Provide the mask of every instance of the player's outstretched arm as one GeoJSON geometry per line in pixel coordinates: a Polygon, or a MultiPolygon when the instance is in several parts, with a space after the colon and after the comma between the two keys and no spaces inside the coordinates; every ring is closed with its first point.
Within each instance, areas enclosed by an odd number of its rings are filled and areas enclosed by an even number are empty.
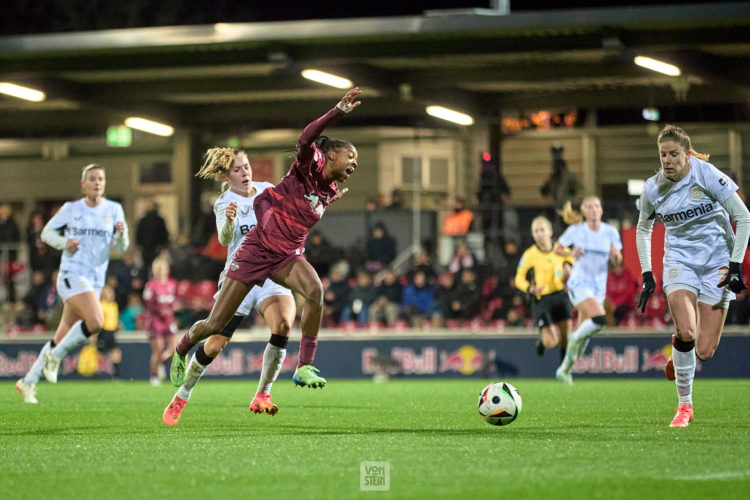
{"type": "Polygon", "coordinates": [[[360,105],[362,101],[354,101],[362,92],[357,86],[347,92],[337,105],[321,117],[307,125],[299,136],[298,145],[297,157],[300,162],[305,163],[311,159],[314,151],[312,145],[315,140],[320,136],[323,130],[338,118],[349,112],[360,105]]]}

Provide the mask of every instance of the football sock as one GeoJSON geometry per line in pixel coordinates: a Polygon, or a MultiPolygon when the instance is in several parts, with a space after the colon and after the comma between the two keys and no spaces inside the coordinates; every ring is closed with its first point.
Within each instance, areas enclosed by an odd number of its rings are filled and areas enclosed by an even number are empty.
{"type": "Polygon", "coordinates": [[[188,400],[194,387],[202,376],[208,366],[214,359],[210,357],[205,353],[204,344],[201,344],[194,354],[190,361],[186,370],[186,375],[184,383],[178,390],[177,395],[184,400],[188,400]]]}
{"type": "Polygon", "coordinates": [[[599,317],[584,320],[568,337],[567,348],[566,354],[561,365],[562,370],[566,373],[570,371],[577,360],[585,350],[589,342],[591,336],[603,329],[604,325],[600,323],[599,317]],[[593,321],[597,318],[597,322],[593,321]]]}
{"type": "Polygon", "coordinates": [[[299,367],[313,363],[317,346],[318,341],[317,336],[313,337],[308,337],[303,335],[300,340],[300,348],[297,367],[299,367]]]}
{"type": "MultiPolygon", "coordinates": [[[[84,331],[85,327],[83,320],[78,320],[71,328],[56,347],[52,348],[50,351],[50,355],[59,359],[63,358],[69,351],[86,342],[87,336],[84,331]]],[[[87,328],[85,332],[89,332],[87,328]]]]}
{"type": "Polygon", "coordinates": [[[271,339],[264,350],[263,359],[263,364],[257,392],[261,392],[270,393],[272,385],[277,378],[286,355],[286,345],[289,340],[285,337],[280,335],[272,334],[271,339]]]}
{"type": "Polygon", "coordinates": [[[120,363],[113,363],[113,377],[115,378],[119,378],[120,376],[120,363]]]}
{"type": "Polygon", "coordinates": [[[182,356],[186,356],[195,344],[190,340],[190,332],[188,331],[180,340],[176,348],[177,353],[182,356]]]}
{"type": "Polygon", "coordinates": [[[32,385],[37,383],[41,377],[44,365],[44,354],[50,350],[52,341],[48,341],[48,342],[44,344],[37,358],[32,366],[23,379],[25,384],[32,385]]]}
{"type": "Polygon", "coordinates": [[[693,340],[686,342],[678,338],[675,338],[672,355],[674,366],[676,386],[680,405],[685,404],[692,405],[692,386],[694,378],[696,365],[695,354],[695,344],[693,340]]]}

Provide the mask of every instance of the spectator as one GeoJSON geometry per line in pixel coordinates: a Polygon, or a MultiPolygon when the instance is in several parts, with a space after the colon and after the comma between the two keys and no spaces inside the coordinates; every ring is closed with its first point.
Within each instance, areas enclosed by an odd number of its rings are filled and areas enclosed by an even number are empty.
{"type": "MultiPolygon", "coordinates": [[[[559,214],[567,202],[575,204],[580,195],[582,189],[582,185],[575,175],[568,171],[567,163],[563,156],[564,149],[562,145],[556,144],[550,148],[552,159],[552,172],[539,189],[543,197],[551,199],[553,203],[555,212],[559,214]]],[[[563,227],[560,217],[552,217],[554,233],[559,235],[563,227]]]]}
{"type": "Polygon", "coordinates": [[[398,319],[400,309],[403,298],[403,287],[396,274],[391,268],[385,268],[380,275],[380,281],[376,286],[377,297],[374,303],[371,305],[369,314],[371,322],[379,322],[384,323],[389,327],[394,325],[398,319]]]}
{"type": "Polygon", "coordinates": [[[29,254],[29,262],[32,272],[37,271],[42,271],[48,278],[59,265],[60,252],[45,244],[40,237],[45,224],[42,213],[38,212],[32,212],[26,234],[26,241],[29,254]]]}
{"type": "Polygon", "coordinates": [[[434,295],[433,287],[428,282],[424,271],[417,271],[414,275],[413,281],[405,287],[403,297],[402,305],[403,311],[409,319],[412,327],[420,327],[424,325],[425,319],[429,316],[433,309],[434,295]]]}
{"type": "Polygon", "coordinates": [[[376,272],[390,265],[396,257],[396,241],[387,231],[385,225],[381,222],[377,222],[373,227],[369,238],[366,243],[366,267],[369,272],[376,272]]]}
{"type": "Polygon", "coordinates": [[[158,213],[158,206],[153,200],[149,200],[146,212],[137,224],[136,233],[136,243],[140,248],[143,261],[143,267],[147,272],[151,270],[151,265],[153,261],[162,249],[168,245],[169,237],[164,219],[158,213]]]}
{"type": "Polygon", "coordinates": [[[454,207],[453,212],[446,216],[443,225],[442,234],[446,236],[457,237],[464,237],[469,231],[474,218],[473,212],[465,207],[465,201],[461,198],[457,198],[454,203],[454,207]]]}
{"type": "Polygon", "coordinates": [[[389,210],[400,210],[404,208],[404,201],[403,194],[402,190],[398,188],[394,188],[391,193],[391,200],[390,204],[386,208],[389,210]]]}
{"type": "Polygon", "coordinates": [[[49,288],[49,284],[47,277],[43,271],[39,270],[33,272],[31,285],[27,293],[23,298],[24,308],[24,314],[19,315],[17,319],[18,324],[27,328],[32,327],[37,324],[43,324],[44,322],[40,315],[40,309],[43,305],[46,299],[49,288]]]}
{"type": "Polygon", "coordinates": [[[194,272],[198,258],[194,249],[187,235],[181,232],[177,237],[174,243],[170,248],[169,252],[169,256],[171,263],[172,275],[175,280],[181,280],[190,279],[194,276],[194,272]]]}
{"type": "Polygon", "coordinates": [[[17,257],[17,246],[21,240],[19,227],[12,217],[12,210],[10,205],[6,204],[0,204],[0,265],[8,266],[0,270],[0,274],[3,278],[4,283],[7,287],[7,296],[8,302],[13,303],[16,301],[16,297],[14,281],[14,276],[17,271],[16,265],[17,257]]]}
{"type": "Polygon", "coordinates": [[[425,276],[428,283],[434,283],[437,276],[430,254],[424,249],[420,249],[413,256],[411,269],[409,273],[409,277],[410,281],[414,281],[414,278],[417,273],[422,272],[425,276]]]}
{"type": "Polygon", "coordinates": [[[500,261],[498,264],[498,278],[503,286],[508,286],[512,289],[515,289],[515,274],[522,255],[520,249],[518,240],[514,239],[506,239],[503,247],[503,251],[500,257],[500,261]]]}
{"type": "Polygon", "coordinates": [[[349,292],[347,303],[342,312],[341,321],[345,323],[352,319],[352,315],[356,315],[358,326],[365,326],[369,321],[369,312],[370,306],[374,303],[377,298],[377,291],[372,282],[372,279],[369,273],[365,271],[360,271],[357,275],[357,284],[349,292]]]}
{"type": "Polygon", "coordinates": [[[449,262],[448,269],[458,277],[460,276],[464,269],[475,270],[477,265],[476,258],[467,243],[461,242],[457,247],[454,255],[449,262]]]}
{"type": "Polygon", "coordinates": [[[324,313],[327,319],[334,325],[338,325],[341,320],[343,311],[347,303],[350,288],[347,281],[346,276],[339,265],[335,265],[331,268],[330,281],[324,293],[324,300],[325,304],[324,313]]]}
{"type": "Polygon", "coordinates": [[[445,319],[455,319],[452,307],[453,302],[461,299],[456,295],[457,286],[454,274],[448,271],[438,276],[435,292],[433,307],[431,315],[432,321],[434,326],[441,326],[445,319]]]}
{"type": "Polygon", "coordinates": [[[328,276],[331,267],[339,258],[339,252],[323,236],[319,231],[312,231],[305,245],[305,255],[308,261],[315,269],[319,276],[328,276]]]}
{"type": "Polygon", "coordinates": [[[631,313],[635,312],[635,299],[640,291],[640,284],[625,270],[622,262],[615,263],[607,276],[606,296],[606,300],[610,306],[614,319],[614,324],[619,325],[625,321],[631,313]]]}
{"type": "Polygon", "coordinates": [[[465,321],[471,320],[478,316],[481,310],[482,300],[482,290],[480,285],[477,280],[475,272],[469,268],[464,268],[460,276],[460,281],[456,288],[456,296],[451,304],[451,317],[465,321]]]}
{"type": "Polygon", "coordinates": [[[124,311],[120,315],[120,322],[122,323],[124,331],[134,331],[142,328],[142,320],[140,316],[144,309],[140,293],[131,293],[128,297],[128,304],[124,311]]]}

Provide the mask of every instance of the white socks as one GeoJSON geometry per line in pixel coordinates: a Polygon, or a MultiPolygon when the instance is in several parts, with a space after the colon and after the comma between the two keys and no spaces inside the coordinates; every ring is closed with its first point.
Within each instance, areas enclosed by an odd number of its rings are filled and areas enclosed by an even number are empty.
{"type": "Polygon", "coordinates": [[[581,323],[569,336],[568,341],[567,353],[561,365],[561,370],[568,374],[577,360],[585,350],[590,337],[602,330],[605,325],[600,325],[592,321],[589,317],[581,323]]]}
{"type": "Polygon", "coordinates": [[[23,379],[25,384],[32,385],[36,384],[40,380],[45,362],[44,361],[44,357],[45,353],[49,351],[51,347],[51,341],[47,341],[43,346],[36,360],[32,366],[23,379]]]}
{"type": "Polygon", "coordinates": [[[82,328],[83,321],[79,319],[71,328],[61,341],[50,351],[50,355],[56,358],[61,359],[71,350],[87,341],[87,338],[84,334],[82,328]]]}
{"type": "Polygon", "coordinates": [[[675,381],[680,405],[687,404],[692,405],[692,386],[694,378],[696,364],[695,347],[688,352],[682,352],[675,349],[672,350],[672,355],[675,373],[675,381]]]}
{"type": "Polygon", "coordinates": [[[186,377],[184,383],[178,390],[177,395],[184,400],[189,400],[191,394],[194,387],[205,371],[206,367],[197,361],[194,353],[186,370],[186,377]]]}
{"type": "Polygon", "coordinates": [[[283,361],[286,355],[286,348],[280,348],[269,343],[265,349],[263,357],[263,364],[257,392],[261,392],[270,393],[272,385],[280,372],[283,361]]]}

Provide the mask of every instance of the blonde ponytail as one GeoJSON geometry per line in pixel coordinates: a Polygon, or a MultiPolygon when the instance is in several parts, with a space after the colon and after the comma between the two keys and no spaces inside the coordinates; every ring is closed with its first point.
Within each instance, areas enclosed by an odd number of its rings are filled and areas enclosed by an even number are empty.
{"type": "MultiPolygon", "coordinates": [[[[200,170],[196,173],[196,177],[207,179],[221,180],[221,174],[228,175],[233,166],[236,157],[245,154],[242,150],[224,147],[215,147],[208,150],[204,156],[205,160],[200,170]]],[[[229,187],[229,182],[223,182],[221,188],[221,193],[225,192],[229,187]]]]}

